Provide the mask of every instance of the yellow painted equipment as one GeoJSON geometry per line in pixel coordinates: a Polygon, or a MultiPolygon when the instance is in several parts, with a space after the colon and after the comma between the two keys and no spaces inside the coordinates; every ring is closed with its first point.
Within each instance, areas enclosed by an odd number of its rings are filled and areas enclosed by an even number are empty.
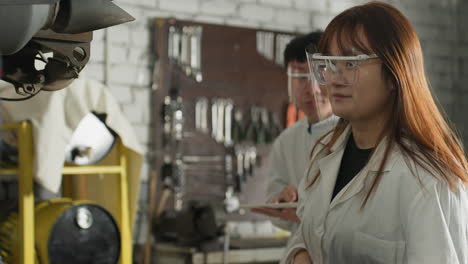
{"type": "MultiPolygon", "coordinates": [[[[133,190],[134,194],[138,193],[139,182],[133,183],[128,179],[129,168],[138,166],[128,166],[134,164],[142,164],[137,162],[132,163],[132,161],[137,160],[134,153],[123,146],[121,138],[119,139],[115,147],[115,155],[117,162],[106,165],[82,166],[65,166],[62,171],[63,175],[78,175],[101,174],[117,175],[115,184],[106,184],[113,190],[116,185],[115,195],[108,195],[108,193],[101,189],[102,185],[96,185],[93,187],[104,195],[99,199],[91,198],[91,200],[97,201],[101,206],[104,201],[108,201],[113,206],[115,210],[109,209],[109,205],[102,205],[112,213],[116,219],[120,232],[120,264],[132,264],[132,233],[131,226],[135,213],[135,206],[131,207],[130,204],[136,204],[138,197],[135,195],[130,198],[129,189],[133,190]]],[[[36,257],[34,239],[38,227],[43,228],[35,224],[37,220],[35,214],[33,188],[33,153],[32,124],[26,120],[18,123],[1,124],[0,128],[3,130],[11,130],[16,131],[18,138],[18,168],[0,168],[0,175],[10,175],[14,174],[18,175],[18,183],[19,187],[18,204],[19,209],[17,213],[10,214],[9,217],[17,217],[19,223],[17,231],[5,228],[6,232],[14,232],[20,242],[16,252],[19,256],[18,261],[9,263],[10,264],[29,264],[38,263],[36,257]]],[[[67,186],[67,177],[62,185],[67,186]]],[[[13,223],[7,220],[4,224],[13,223]]],[[[0,241],[5,238],[0,237],[0,241]]]]}
{"type": "MultiPolygon", "coordinates": [[[[36,204],[35,209],[35,245],[36,251],[35,264],[60,264],[64,263],[75,264],[113,264],[118,262],[120,251],[120,236],[118,227],[111,214],[101,207],[90,201],[73,201],[67,198],[58,198],[36,204]]],[[[21,244],[18,234],[18,216],[17,212],[11,212],[6,219],[0,223],[0,254],[6,263],[19,263],[19,248],[21,244]]]]}

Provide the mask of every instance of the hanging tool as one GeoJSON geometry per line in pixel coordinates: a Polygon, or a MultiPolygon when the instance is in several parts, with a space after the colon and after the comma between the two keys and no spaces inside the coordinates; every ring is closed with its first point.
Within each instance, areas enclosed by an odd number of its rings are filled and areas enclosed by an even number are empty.
{"type": "Polygon", "coordinates": [[[239,200],[237,196],[235,195],[233,174],[233,165],[232,156],[228,154],[228,155],[225,156],[225,168],[226,166],[225,174],[226,188],[224,204],[225,206],[225,210],[229,213],[233,212],[239,209],[239,200]]]}
{"type": "Polygon", "coordinates": [[[191,50],[190,45],[190,37],[192,29],[188,26],[184,26],[182,27],[181,40],[181,63],[180,65],[184,73],[188,76],[192,75],[191,74],[190,55],[191,50]]]}
{"type": "Polygon", "coordinates": [[[164,148],[169,145],[169,144],[171,137],[171,128],[172,124],[171,120],[172,120],[171,102],[171,98],[167,95],[164,99],[163,105],[162,106],[161,113],[163,124],[163,132],[162,130],[163,138],[162,140],[164,148]]]}
{"type": "Polygon", "coordinates": [[[211,110],[211,126],[212,130],[211,132],[212,138],[216,140],[217,136],[218,120],[218,100],[220,99],[214,98],[212,99],[211,110]]]}
{"type": "Polygon", "coordinates": [[[233,120],[232,127],[232,139],[235,144],[237,144],[241,143],[246,140],[245,139],[245,132],[243,114],[241,108],[235,107],[234,110],[233,120]]]}
{"type": "Polygon", "coordinates": [[[268,111],[265,107],[261,107],[260,109],[259,107],[260,115],[260,128],[259,133],[261,133],[263,141],[261,142],[264,143],[271,143],[272,141],[271,128],[270,124],[270,120],[268,111]]]}
{"type": "Polygon", "coordinates": [[[201,82],[203,79],[201,67],[202,43],[201,41],[202,37],[202,31],[203,31],[201,26],[193,26],[191,31],[190,42],[191,51],[190,62],[192,76],[197,82],[201,82]]]}
{"type": "Polygon", "coordinates": [[[196,130],[201,132],[206,133],[208,132],[207,117],[208,103],[208,99],[205,97],[200,97],[196,99],[195,110],[195,128],[196,130]]]}
{"type": "Polygon", "coordinates": [[[217,109],[217,120],[216,135],[215,140],[219,143],[223,143],[224,141],[224,121],[225,117],[224,113],[225,107],[226,104],[224,99],[219,99],[217,103],[218,104],[217,109]]]}
{"type": "Polygon", "coordinates": [[[224,143],[225,147],[231,147],[233,144],[232,134],[233,114],[233,106],[234,108],[233,102],[231,99],[227,99],[226,101],[225,99],[224,119],[224,143]]]}
{"type": "Polygon", "coordinates": [[[243,182],[245,182],[247,178],[246,178],[245,174],[244,163],[245,154],[243,151],[242,147],[239,146],[235,148],[236,162],[236,172],[237,170],[236,177],[236,187],[235,191],[239,193],[243,192],[243,182]]]}
{"type": "Polygon", "coordinates": [[[280,120],[277,113],[273,112],[270,112],[270,125],[271,123],[270,132],[273,140],[280,134],[282,130],[280,122],[280,120]]]}

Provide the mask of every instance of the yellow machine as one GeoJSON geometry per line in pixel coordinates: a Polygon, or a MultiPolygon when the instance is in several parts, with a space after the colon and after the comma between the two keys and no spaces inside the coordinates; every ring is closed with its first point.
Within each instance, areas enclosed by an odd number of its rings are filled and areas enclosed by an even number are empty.
{"type": "MultiPolygon", "coordinates": [[[[120,236],[118,226],[109,212],[96,204],[89,201],[73,201],[67,198],[59,198],[42,202],[35,206],[35,215],[36,219],[35,226],[35,246],[36,250],[35,263],[40,264],[56,264],[66,263],[75,264],[90,264],[94,263],[105,264],[117,263],[120,251],[120,236]]],[[[0,224],[0,254],[5,263],[19,263],[19,248],[21,243],[18,234],[18,216],[17,212],[11,212],[0,224]]]]}
{"type": "MultiPolygon", "coordinates": [[[[76,207],[80,201],[76,202],[69,200],[54,200],[35,206],[33,186],[33,169],[31,165],[33,160],[32,126],[30,122],[25,121],[18,123],[1,125],[2,130],[16,130],[18,137],[18,168],[0,168],[0,175],[18,175],[18,210],[7,214],[2,214],[0,221],[0,260],[10,264],[57,263],[84,263],[88,264],[97,263],[118,263],[100,261],[98,254],[92,261],[84,262],[71,262],[70,260],[80,260],[73,255],[68,261],[56,262],[43,262],[44,248],[38,248],[38,240],[46,240],[48,234],[55,220],[61,213],[76,207]],[[6,258],[15,256],[13,261],[7,261],[6,258]]],[[[107,209],[110,214],[115,217],[119,232],[117,231],[119,250],[120,259],[119,264],[132,264],[132,233],[131,229],[132,217],[129,199],[128,162],[133,160],[128,158],[128,152],[122,144],[121,140],[117,140],[112,161],[108,161],[107,165],[81,166],[65,166],[62,171],[63,175],[89,175],[93,174],[108,175],[112,182],[105,181],[106,185],[90,182],[94,187],[92,193],[99,193],[102,197],[89,197],[78,199],[83,203],[92,204],[84,200],[93,200],[95,207],[97,203],[107,209]],[[102,203],[107,201],[111,205],[102,203]]],[[[69,234],[69,228],[61,231],[65,235],[69,234]]],[[[71,185],[65,177],[63,185],[71,185]]],[[[85,242],[79,245],[85,248],[89,244],[85,242]]],[[[93,180],[107,177],[92,177],[93,180]]],[[[137,198],[135,197],[130,204],[134,204],[137,198]]],[[[74,247],[75,252],[83,252],[74,247]]]]}

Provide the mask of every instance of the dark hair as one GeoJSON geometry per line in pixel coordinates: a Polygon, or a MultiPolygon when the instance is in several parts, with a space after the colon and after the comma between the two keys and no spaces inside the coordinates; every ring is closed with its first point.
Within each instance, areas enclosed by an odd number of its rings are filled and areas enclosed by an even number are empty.
{"type": "Polygon", "coordinates": [[[306,55],[305,51],[307,46],[311,44],[318,46],[319,41],[323,31],[316,31],[310,33],[306,35],[301,35],[296,37],[289,42],[286,47],[284,51],[284,62],[285,68],[291,61],[306,62],[306,55]]]}

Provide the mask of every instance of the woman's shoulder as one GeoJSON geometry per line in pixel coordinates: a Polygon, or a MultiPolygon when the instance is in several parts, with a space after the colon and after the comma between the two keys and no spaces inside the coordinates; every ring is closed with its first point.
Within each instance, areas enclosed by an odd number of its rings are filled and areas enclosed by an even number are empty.
{"type": "MultiPolygon", "coordinates": [[[[446,177],[450,177],[451,172],[447,169],[441,166],[442,164],[436,164],[420,151],[413,147],[409,152],[403,146],[398,146],[394,152],[396,154],[397,158],[393,167],[390,173],[404,192],[413,192],[418,193],[422,191],[435,188],[442,189],[450,189],[449,183],[447,182],[446,177]]],[[[455,181],[455,185],[460,185],[464,188],[461,181],[455,181]]]]}

